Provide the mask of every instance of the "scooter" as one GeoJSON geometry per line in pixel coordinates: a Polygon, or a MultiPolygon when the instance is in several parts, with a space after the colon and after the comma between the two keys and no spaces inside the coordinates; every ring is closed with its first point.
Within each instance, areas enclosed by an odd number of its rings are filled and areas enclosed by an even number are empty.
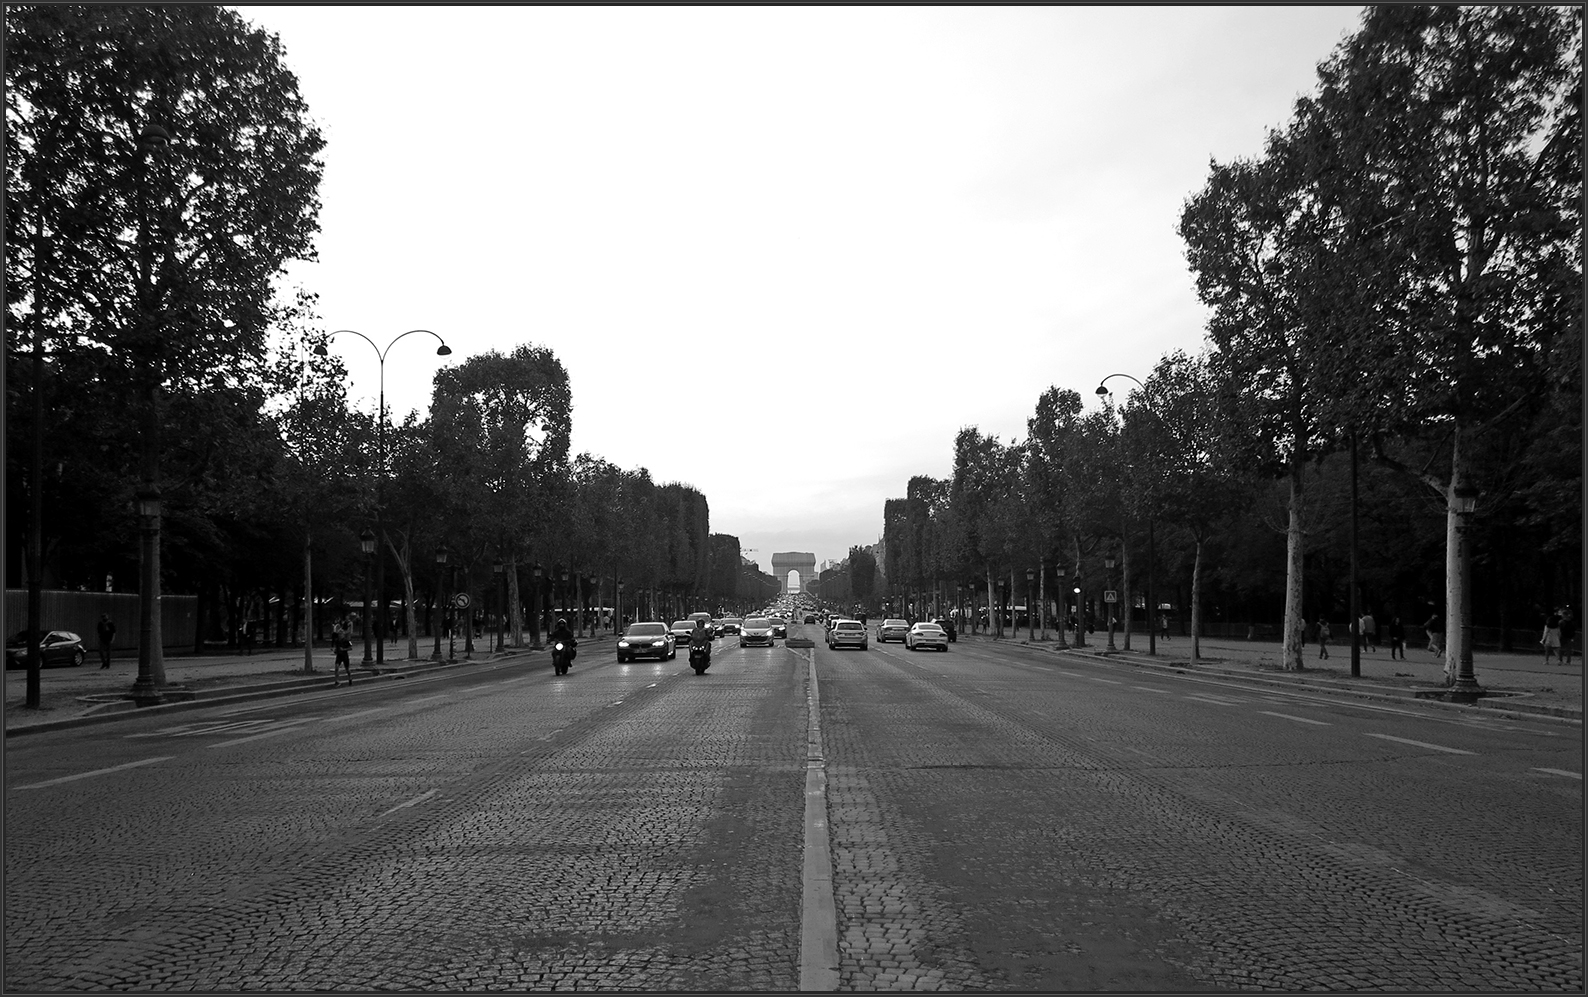
{"type": "Polygon", "coordinates": [[[697,675],[704,675],[710,664],[711,649],[709,643],[700,645],[692,645],[689,654],[689,662],[697,675]]]}
{"type": "Polygon", "coordinates": [[[566,674],[571,666],[571,662],[574,655],[574,649],[570,647],[561,641],[556,641],[552,649],[552,659],[555,674],[560,676],[566,674]]]}

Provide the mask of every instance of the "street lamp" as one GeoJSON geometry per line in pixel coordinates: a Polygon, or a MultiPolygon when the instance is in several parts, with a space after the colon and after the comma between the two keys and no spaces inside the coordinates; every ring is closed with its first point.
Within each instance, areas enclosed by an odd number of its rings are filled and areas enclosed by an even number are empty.
{"type": "Polygon", "coordinates": [[[1458,672],[1451,691],[1451,698],[1469,702],[1485,694],[1475,678],[1472,645],[1473,632],[1471,598],[1471,520],[1475,511],[1478,489],[1462,484],[1452,488],[1452,506],[1457,515],[1458,564],[1460,593],[1458,606],[1460,646],[1456,653],[1458,672]]]}
{"type": "MultiPolygon", "coordinates": [[[[153,705],[163,702],[163,663],[161,659],[161,631],[157,597],[153,599],[142,598],[142,590],[146,590],[149,583],[146,572],[141,582],[139,625],[139,673],[132,688],[132,697],[137,705],[153,705]]],[[[137,492],[137,503],[141,545],[146,557],[152,549],[157,579],[161,504],[161,494],[157,485],[137,492]]],[[[38,641],[40,635],[30,635],[30,640],[38,641]]]]}
{"type": "MultiPolygon", "coordinates": [[[[439,335],[427,329],[413,329],[394,337],[383,351],[367,336],[355,330],[344,329],[331,332],[313,348],[314,355],[328,356],[327,342],[333,337],[344,333],[357,336],[370,344],[377,354],[379,365],[379,396],[377,417],[377,460],[380,468],[376,479],[377,491],[375,506],[377,538],[384,537],[383,518],[383,496],[386,471],[384,436],[386,413],[384,402],[384,365],[388,354],[397,341],[409,335],[420,333],[431,335],[438,340],[437,356],[449,356],[452,352],[439,335]]],[[[376,651],[377,660],[383,660],[384,620],[384,557],[375,563],[376,576],[375,586],[381,592],[383,611],[376,617],[378,629],[376,651]]]]}
{"type": "Polygon", "coordinates": [[[1025,572],[1027,584],[1027,592],[1025,601],[1028,620],[1028,640],[1034,638],[1034,616],[1032,610],[1032,601],[1031,594],[1032,586],[1035,576],[1034,570],[1028,567],[1025,572]]]}
{"type": "Polygon", "coordinates": [[[497,616],[497,628],[496,651],[499,653],[505,650],[504,631],[506,600],[504,566],[499,556],[493,562],[492,569],[495,576],[498,599],[497,616]]]}
{"type": "MultiPolygon", "coordinates": [[[[434,646],[431,660],[441,661],[441,651],[440,647],[441,635],[445,617],[445,598],[438,598],[435,602],[435,617],[433,630],[434,638],[434,646]]],[[[445,568],[450,553],[444,544],[437,549],[435,556],[437,567],[436,583],[435,590],[438,597],[444,595],[442,585],[445,568]]]]}
{"type": "Polygon", "coordinates": [[[1108,650],[1112,651],[1116,650],[1114,636],[1115,628],[1114,607],[1117,603],[1107,599],[1107,594],[1114,594],[1112,587],[1113,570],[1116,562],[1113,555],[1109,554],[1105,558],[1106,577],[1105,582],[1107,589],[1105,596],[1105,603],[1108,613],[1108,650]]]}
{"type": "Polygon", "coordinates": [[[622,610],[623,604],[623,595],[625,587],[625,582],[621,579],[616,581],[615,587],[617,592],[616,605],[614,611],[614,634],[620,634],[623,620],[622,610]]]}
{"type": "Polygon", "coordinates": [[[360,542],[362,551],[365,556],[364,593],[362,619],[364,651],[362,664],[368,668],[373,660],[371,646],[371,566],[376,543],[376,535],[367,527],[360,533],[360,542]]]}
{"type": "Polygon", "coordinates": [[[543,610],[540,592],[540,584],[543,574],[543,568],[537,562],[532,569],[532,609],[531,616],[532,650],[539,650],[543,647],[540,636],[541,632],[541,615],[543,610]]]}
{"type": "MultiPolygon", "coordinates": [[[[1146,618],[1149,640],[1149,655],[1156,655],[1156,637],[1157,629],[1153,615],[1156,611],[1154,588],[1155,549],[1154,544],[1154,517],[1149,503],[1148,523],[1149,543],[1147,577],[1147,609],[1146,618]]],[[[1099,384],[1094,393],[1103,398],[1111,394],[1106,386],[1106,381],[1115,377],[1122,377],[1132,381],[1145,392],[1146,388],[1141,381],[1128,374],[1118,373],[1108,375],[1099,384]]],[[[1149,406],[1143,404],[1143,409],[1149,412],[1162,424],[1162,418],[1149,406]]]]}
{"type": "Polygon", "coordinates": [[[1086,646],[1084,636],[1085,614],[1079,575],[1074,579],[1073,592],[1076,606],[1075,619],[1075,642],[1074,646],[1078,648],[1086,646]]]}

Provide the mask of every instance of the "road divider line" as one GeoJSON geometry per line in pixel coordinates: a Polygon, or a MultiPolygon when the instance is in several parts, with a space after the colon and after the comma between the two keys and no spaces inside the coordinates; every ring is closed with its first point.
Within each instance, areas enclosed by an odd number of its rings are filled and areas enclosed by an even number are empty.
{"type": "Polygon", "coordinates": [[[379,815],[377,819],[387,816],[399,810],[415,806],[426,801],[439,793],[439,789],[432,789],[424,793],[403,803],[397,805],[379,815]]]}
{"type": "Polygon", "coordinates": [[[820,725],[819,689],[814,649],[808,651],[808,679],[807,778],[805,790],[805,829],[803,855],[800,963],[800,990],[806,992],[835,991],[838,985],[838,944],[829,830],[827,817],[825,762],[820,725]]]}
{"type": "Polygon", "coordinates": [[[1118,680],[1107,679],[1096,676],[1084,676],[1093,681],[1109,684],[1119,685],[1124,683],[1118,680]]]}
{"type": "Polygon", "coordinates": [[[1221,700],[1197,695],[1185,695],[1183,698],[1211,704],[1229,707],[1237,705],[1236,703],[1221,700]]]}
{"type": "Polygon", "coordinates": [[[122,771],[138,767],[154,764],[168,760],[175,756],[159,756],[110,767],[47,780],[41,782],[11,787],[15,790],[30,790],[122,771]]]}
{"type": "Polygon", "coordinates": [[[1376,733],[1366,733],[1366,736],[1453,754],[1468,755],[1475,755],[1476,752],[1389,735],[1376,733]]]}
{"type": "Polygon", "coordinates": [[[1583,777],[1581,773],[1552,768],[1534,767],[1534,771],[1576,779],[1580,781],[1583,777]]]}
{"type": "Polygon", "coordinates": [[[446,698],[448,694],[442,693],[407,701],[407,705],[415,705],[439,699],[446,698]]]}
{"type": "Polygon", "coordinates": [[[1136,685],[1131,687],[1133,688],[1160,694],[1171,694],[1171,690],[1144,686],[1136,685]]]}
{"type": "Polygon", "coordinates": [[[1327,726],[1332,725],[1326,722],[1296,716],[1287,714],[1269,711],[1257,711],[1260,713],[1271,716],[1314,725],[1327,726]]]}
{"type": "Polygon", "coordinates": [[[325,718],[325,722],[332,722],[351,719],[385,711],[386,707],[376,707],[353,713],[335,716],[325,718]]]}
{"type": "Polygon", "coordinates": [[[212,749],[225,747],[254,741],[294,731],[303,724],[313,721],[316,717],[309,717],[293,721],[287,721],[284,725],[258,734],[216,743],[207,746],[212,749]]]}

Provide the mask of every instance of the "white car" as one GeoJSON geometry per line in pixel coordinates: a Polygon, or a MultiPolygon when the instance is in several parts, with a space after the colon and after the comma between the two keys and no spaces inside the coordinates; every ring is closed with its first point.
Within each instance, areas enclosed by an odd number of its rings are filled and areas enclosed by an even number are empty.
{"type": "Polygon", "coordinates": [[[856,620],[844,619],[837,619],[827,633],[826,640],[829,649],[835,649],[840,646],[856,646],[863,650],[868,649],[869,643],[869,634],[864,624],[856,620]]]}
{"type": "Polygon", "coordinates": [[[948,638],[946,632],[936,624],[922,622],[913,625],[906,634],[904,641],[907,649],[912,651],[924,648],[935,648],[946,652],[948,648],[948,638]]]}

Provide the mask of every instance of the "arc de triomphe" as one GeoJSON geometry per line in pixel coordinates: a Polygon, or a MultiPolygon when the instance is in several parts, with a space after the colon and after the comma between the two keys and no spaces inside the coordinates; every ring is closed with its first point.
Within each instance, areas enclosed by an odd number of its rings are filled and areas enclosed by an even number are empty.
{"type": "Polygon", "coordinates": [[[780,585],[780,594],[786,596],[793,592],[808,591],[811,583],[816,579],[816,560],[813,553],[799,552],[782,552],[772,554],[773,573],[780,585]],[[798,572],[798,579],[795,586],[791,587],[789,581],[791,571],[798,572]]]}

